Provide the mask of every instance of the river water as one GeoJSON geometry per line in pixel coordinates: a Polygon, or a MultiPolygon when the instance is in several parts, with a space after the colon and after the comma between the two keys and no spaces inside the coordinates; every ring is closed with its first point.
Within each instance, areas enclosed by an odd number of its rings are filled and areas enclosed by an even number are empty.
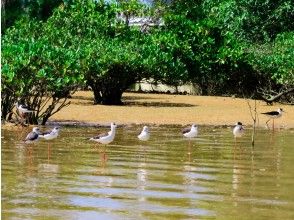
{"type": "Polygon", "coordinates": [[[190,142],[182,137],[179,126],[151,127],[151,139],[147,142],[140,142],[136,138],[141,128],[134,126],[118,127],[115,141],[106,147],[97,145],[87,139],[106,129],[85,127],[81,128],[63,127],[59,137],[53,141],[41,140],[33,146],[24,145],[22,141],[30,130],[2,130],[2,219],[66,219],[70,220],[89,219],[275,219],[294,219],[294,130],[281,130],[273,132],[266,130],[257,130],[255,147],[251,147],[251,129],[246,130],[246,134],[235,143],[230,128],[200,127],[198,137],[190,142]]]}

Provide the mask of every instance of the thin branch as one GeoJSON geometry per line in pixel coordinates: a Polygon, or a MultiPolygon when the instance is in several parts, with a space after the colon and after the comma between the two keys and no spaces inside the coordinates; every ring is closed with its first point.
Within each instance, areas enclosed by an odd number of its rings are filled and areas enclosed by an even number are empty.
{"type": "Polygon", "coordinates": [[[64,103],[67,101],[67,98],[65,98],[61,105],[54,111],[52,111],[51,116],[53,115],[62,109],[62,108],[67,106],[70,105],[71,102],[69,101],[68,103],[64,103]]]}
{"type": "Polygon", "coordinates": [[[42,111],[49,101],[50,101],[51,97],[49,97],[47,96],[44,100],[40,106],[40,113],[42,111]]]}
{"type": "Polygon", "coordinates": [[[253,123],[253,130],[251,138],[251,143],[253,147],[255,143],[256,124],[256,122],[260,120],[258,119],[257,106],[257,102],[255,98],[254,103],[254,108],[252,111],[252,107],[249,100],[247,99],[245,99],[247,103],[250,113],[253,123]]]}

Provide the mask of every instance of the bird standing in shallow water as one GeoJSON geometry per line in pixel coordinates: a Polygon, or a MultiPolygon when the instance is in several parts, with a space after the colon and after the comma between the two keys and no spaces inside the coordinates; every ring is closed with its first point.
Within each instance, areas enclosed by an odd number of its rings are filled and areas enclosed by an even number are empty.
{"type": "MultiPolygon", "coordinates": [[[[54,127],[51,131],[47,131],[43,133],[41,133],[40,132],[39,137],[46,139],[44,140],[51,140],[57,138],[59,134],[60,128],[58,127],[54,127]]],[[[48,153],[48,160],[49,162],[50,152],[50,147],[49,142],[47,147],[48,153]]]]}
{"type": "MultiPolygon", "coordinates": [[[[98,143],[102,143],[100,144],[106,145],[110,143],[114,140],[115,136],[116,129],[117,125],[115,123],[111,123],[111,129],[108,133],[104,133],[100,134],[97,136],[91,138],[89,139],[98,143]]],[[[105,162],[106,158],[105,149],[103,155],[103,159],[105,162]]]]}
{"type": "Polygon", "coordinates": [[[51,131],[47,131],[43,133],[40,133],[39,135],[40,137],[45,139],[47,140],[51,140],[57,138],[59,134],[60,128],[58,127],[54,127],[51,131]]]}
{"type": "MultiPolygon", "coordinates": [[[[146,126],[144,126],[143,129],[139,135],[137,136],[139,140],[144,141],[148,141],[150,139],[150,135],[149,128],[146,126]]],[[[145,151],[146,153],[145,147],[143,148],[144,152],[144,158],[145,156],[145,151]]]]}
{"type": "Polygon", "coordinates": [[[139,135],[137,136],[139,140],[144,141],[148,141],[150,137],[149,128],[146,126],[144,126],[143,129],[139,135]]]}
{"type": "Polygon", "coordinates": [[[242,137],[244,133],[244,131],[245,131],[242,123],[241,122],[237,122],[233,130],[233,134],[235,139],[235,143],[236,145],[236,140],[238,137],[242,137]]]}
{"type": "Polygon", "coordinates": [[[32,132],[29,133],[26,137],[24,141],[26,144],[36,143],[34,142],[38,141],[40,132],[40,131],[38,127],[34,127],[32,131],[32,132]]]}
{"type": "Polygon", "coordinates": [[[189,127],[183,129],[182,132],[183,136],[189,139],[189,145],[188,149],[189,161],[191,160],[191,156],[190,158],[191,152],[191,138],[193,138],[197,136],[198,134],[198,127],[194,124],[192,124],[191,128],[189,127]]]}
{"type": "Polygon", "coordinates": [[[243,124],[241,122],[237,122],[233,130],[233,134],[235,138],[240,137],[242,137],[243,133],[244,135],[244,131],[243,124]]]}
{"type": "Polygon", "coordinates": [[[186,128],[182,130],[182,132],[183,136],[189,138],[193,138],[197,136],[198,134],[198,127],[194,124],[192,124],[191,128],[186,128]]]}
{"type": "Polygon", "coordinates": [[[268,123],[272,118],[273,120],[273,122],[272,127],[274,131],[274,119],[279,118],[281,117],[283,112],[286,112],[281,108],[280,107],[277,111],[273,111],[261,113],[262,114],[263,114],[269,117],[269,119],[266,123],[266,124],[268,128],[268,123]]]}

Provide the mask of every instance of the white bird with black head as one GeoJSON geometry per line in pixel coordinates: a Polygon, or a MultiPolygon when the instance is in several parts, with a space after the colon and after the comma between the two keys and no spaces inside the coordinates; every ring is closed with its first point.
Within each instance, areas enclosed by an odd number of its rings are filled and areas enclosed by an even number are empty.
{"type": "Polygon", "coordinates": [[[23,115],[27,113],[31,113],[37,111],[32,109],[27,108],[29,107],[23,104],[19,104],[17,101],[15,104],[15,105],[19,112],[19,113],[23,115]]]}
{"type": "Polygon", "coordinates": [[[241,137],[243,136],[244,132],[245,131],[242,123],[241,122],[237,122],[235,125],[234,129],[233,130],[233,134],[235,138],[236,140],[236,138],[241,137]]]}
{"type": "Polygon", "coordinates": [[[285,111],[281,108],[280,108],[278,109],[276,110],[278,111],[273,111],[261,113],[262,114],[263,114],[269,117],[269,119],[266,123],[266,124],[268,128],[268,123],[271,119],[273,120],[273,124],[272,125],[274,131],[274,119],[279,118],[280,118],[285,111]]]}

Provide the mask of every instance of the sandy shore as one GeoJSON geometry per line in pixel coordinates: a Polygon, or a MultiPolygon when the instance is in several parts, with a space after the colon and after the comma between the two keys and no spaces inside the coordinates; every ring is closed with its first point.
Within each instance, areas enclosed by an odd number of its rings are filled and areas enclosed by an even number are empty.
{"type": "MultiPolygon", "coordinates": [[[[113,121],[119,124],[175,124],[184,125],[194,123],[201,125],[232,125],[239,121],[247,125],[252,125],[252,121],[248,105],[245,99],[226,97],[198,96],[178,95],[152,94],[128,93],[124,93],[123,99],[125,106],[113,106],[93,105],[93,96],[92,92],[79,91],[72,96],[71,105],[63,109],[50,118],[51,121],[79,121],[88,123],[107,124],[113,121]]],[[[287,113],[275,121],[276,127],[287,128],[294,128],[294,106],[277,104],[269,107],[264,101],[257,101],[257,112],[263,112],[275,110],[280,107],[284,109],[287,113]]],[[[266,126],[267,117],[263,115],[259,114],[259,122],[258,126],[262,127],[266,126]]],[[[254,107],[254,100],[250,100],[250,104],[254,107]]]]}

